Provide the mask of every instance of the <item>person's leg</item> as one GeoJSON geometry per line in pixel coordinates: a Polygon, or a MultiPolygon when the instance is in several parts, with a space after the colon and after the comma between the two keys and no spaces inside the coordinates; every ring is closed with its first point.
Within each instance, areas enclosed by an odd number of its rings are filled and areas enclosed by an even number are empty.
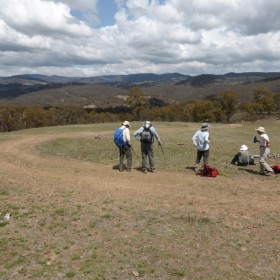
{"type": "Polygon", "coordinates": [[[200,168],[199,167],[200,162],[203,155],[203,151],[201,151],[197,150],[196,164],[195,171],[198,172],[200,168]]]}
{"type": "Polygon", "coordinates": [[[203,152],[203,162],[204,164],[208,164],[209,154],[209,150],[207,150],[203,152]]]}
{"type": "Polygon", "coordinates": [[[119,147],[119,153],[120,157],[119,164],[119,171],[123,172],[122,171],[124,170],[124,166],[123,162],[124,158],[123,147],[119,147]]]}
{"type": "Polygon", "coordinates": [[[149,164],[150,164],[151,171],[154,171],[155,170],[155,166],[154,151],[153,144],[149,144],[148,149],[149,164]]]}
{"type": "Polygon", "coordinates": [[[238,154],[235,154],[231,162],[233,164],[235,164],[237,162],[238,163],[240,155],[240,152],[236,153],[238,154]]]}
{"type": "Polygon", "coordinates": [[[196,164],[199,164],[201,160],[203,153],[202,151],[197,150],[196,164]]]}
{"type": "Polygon", "coordinates": [[[131,147],[129,147],[127,146],[125,153],[126,153],[127,161],[127,171],[131,171],[132,165],[132,156],[131,147]]]}
{"type": "Polygon", "coordinates": [[[147,159],[148,151],[147,153],[147,148],[145,143],[141,143],[141,148],[142,164],[142,169],[145,173],[147,170],[147,162],[146,164],[147,159]]]}
{"type": "Polygon", "coordinates": [[[260,150],[260,160],[259,158],[260,166],[260,174],[265,174],[265,171],[270,172],[274,172],[272,168],[267,164],[266,160],[268,156],[269,152],[270,154],[270,149],[265,147],[261,147],[260,150]]]}

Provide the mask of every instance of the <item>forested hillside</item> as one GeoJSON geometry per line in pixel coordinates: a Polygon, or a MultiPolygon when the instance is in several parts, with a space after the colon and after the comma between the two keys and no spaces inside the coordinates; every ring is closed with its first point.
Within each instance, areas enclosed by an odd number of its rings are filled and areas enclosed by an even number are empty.
{"type": "Polygon", "coordinates": [[[256,73],[249,76],[238,76],[232,74],[228,77],[222,76],[204,75],[192,78],[188,77],[183,81],[172,83],[159,83],[153,86],[145,86],[141,85],[125,88],[121,86],[110,86],[106,84],[48,84],[44,84],[38,76],[37,84],[32,80],[28,86],[20,84],[26,91],[22,94],[7,96],[4,91],[6,84],[2,87],[0,103],[0,131],[10,131],[34,127],[50,126],[74,124],[83,124],[101,122],[123,121],[125,119],[133,121],[145,120],[170,121],[200,122],[206,120],[210,122],[228,122],[253,121],[263,118],[278,118],[280,109],[280,80],[277,76],[259,77],[256,73]],[[31,92],[27,91],[34,87],[38,88],[31,92]]]}

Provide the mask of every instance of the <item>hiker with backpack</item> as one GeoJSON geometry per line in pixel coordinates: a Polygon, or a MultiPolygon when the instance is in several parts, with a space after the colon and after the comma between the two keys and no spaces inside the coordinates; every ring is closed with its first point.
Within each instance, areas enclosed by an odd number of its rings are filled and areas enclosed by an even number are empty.
{"type": "Polygon", "coordinates": [[[124,159],[126,156],[127,160],[127,169],[126,167],[127,172],[130,172],[132,167],[132,161],[131,142],[130,133],[129,128],[131,127],[129,122],[128,121],[124,121],[121,127],[115,130],[114,135],[114,141],[117,146],[119,149],[120,160],[119,161],[119,171],[122,172],[124,171],[124,159]]]}
{"type": "Polygon", "coordinates": [[[153,124],[149,121],[145,121],[142,127],[139,128],[134,134],[135,139],[141,142],[142,167],[142,171],[147,174],[147,156],[149,159],[150,171],[155,173],[155,170],[154,148],[153,147],[154,139],[155,137],[157,141],[159,146],[161,146],[161,143],[160,138],[156,130],[152,125],[153,124]]]}
{"type": "Polygon", "coordinates": [[[208,164],[209,154],[209,150],[210,136],[208,131],[208,127],[209,127],[208,123],[203,123],[200,129],[193,135],[192,140],[193,146],[194,144],[197,148],[197,154],[195,163],[196,163],[195,171],[197,172],[201,169],[199,167],[201,159],[203,158],[203,164],[208,164]]]}
{"type": "Polygon", "coordinates": [[[260,157],[259,161],[260,165],[260,170],[259,174],[262,175],[267,175],[274,174],[274,170],[267,164],[266,160],[270,152],[270,141],[268,135],[267,135],[265,130],[264,127],[260,127],[256,129],[255,129],[260,137],[260,139],[257,139],[256,135],[254,138],[254,142],[256,143],[260,143],[260,157]]]}
{"type": "Polygon", "coordinates": [[[248,148],[246,145],[241,145],[240,150],[237,154],[235,154],[231,162],[232,164],[236,164],[241,166],[254,165],[254,156],[249,153],[248,148]]]}

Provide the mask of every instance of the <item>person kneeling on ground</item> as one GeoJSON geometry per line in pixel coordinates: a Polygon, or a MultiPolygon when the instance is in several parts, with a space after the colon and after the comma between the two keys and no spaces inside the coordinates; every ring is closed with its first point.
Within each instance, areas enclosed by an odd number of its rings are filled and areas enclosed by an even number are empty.
{"type": "Polygon", "coordinates": [[[240,148],[240,151],[236,154],[234,156],[231,162],[233,164],[242,165],[240,166],[254,165],[254,156],[249,154],[248,147],[246,145],[242,145],[240,148]]]}

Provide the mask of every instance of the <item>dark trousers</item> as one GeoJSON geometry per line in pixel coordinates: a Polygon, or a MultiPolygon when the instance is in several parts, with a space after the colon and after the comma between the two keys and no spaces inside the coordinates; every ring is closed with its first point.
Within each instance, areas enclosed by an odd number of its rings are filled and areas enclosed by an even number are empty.
{"type": "Polygon", "coordinates": [[[197,150],[197,153],[196,164],[199,164],[203,156],[203,163],[208,164],[209,154],[209,149],[205,151],[203,151],[197,150]]]}
{"type": "Polygon", "coordinates": [[[120,159],[119,166],[119,170],[124,170],[124,159],[126,156],[127,160],[127,169],[130,170],[132,166],[132,158],[131,147],[127,146],[121,146],[123,147],[119,147],[120,159]]]}
{"type": "Polygon", "coordinates": [[[153,143],[145,143],[141,142],[141,150],[142,162],[142,166],[143,170],[146,170],[147,168],[147,158],[148,156],[150,168],[153,169],[155,168],[155,164],[154,153],[153,143]]]}

